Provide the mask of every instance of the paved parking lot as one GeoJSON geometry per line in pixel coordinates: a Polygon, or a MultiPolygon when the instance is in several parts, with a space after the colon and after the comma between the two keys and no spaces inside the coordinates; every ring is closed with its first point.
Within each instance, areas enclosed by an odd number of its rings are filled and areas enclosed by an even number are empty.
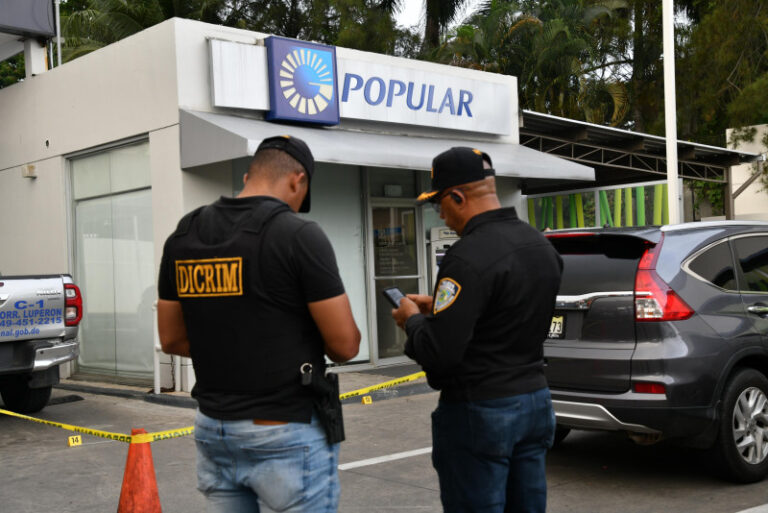
{"type": "MultiPolygon", "coordinates": [[[[735,513],[768,503],[765,483],[737,487],[710,476],[696,452],[663,445],[641,447],[616,434],[573,432],[560,449],[551,453],[548,461],[549,511],[553,513],[650,512],[735,513]]],[[[437,399],[436,393],[425,393],[362,404],[356,402],[344,405],[348,441],[341,446],[341,513],[406,511],[411,512],[440,511],[437,479],[430,462],[429,414],[437,399]],[[387,457],[409,452],[416,455],[387,461],[387,457]]],[[[116,510],[127,450],[127,444],[83,436],[83,446],[68,448],[66,439],[72,432],[0,415],[0,511],[13,513],[40,512],[100,512],[116,510]]],[[[155,431],[186,426],[193,422],[194,410],[127,398],[56,389],[53,402],[38,417],[108,431],[128,433],[133,426],[155,431]]],[[[194,442],[190,436],[151,444],[162,505],[166,513],[204,511],[204,502],[195,488],[194,442]]]]}

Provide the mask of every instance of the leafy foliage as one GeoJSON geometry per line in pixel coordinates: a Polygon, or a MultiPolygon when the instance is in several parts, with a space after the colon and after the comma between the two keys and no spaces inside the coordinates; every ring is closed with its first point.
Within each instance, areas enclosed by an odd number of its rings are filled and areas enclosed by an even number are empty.
{"type": "Polygon", "coordinates": [[[626,64],[613,59],[609,51],[616,43],[616,38],[609,29],[613,19],[625,6],[624,2],[587,2],[583,0],[555,0],[542,2],[489,0],[482,9],[450,35],[434,55],[435,60],[451,64],[516,76],[520,84],[520,99],[521,107],[576,119],[583,119],[598,123],[620,124],[629,111],[629,95],[625,86],[614,78],[613,68],[626,64]]]}
{"type": "Polygon", "coordinates": [[[7,87],[25,79],[25,70],[23,54],[19,54],[4,61],[0,62],[0,88],[7,87]]]}

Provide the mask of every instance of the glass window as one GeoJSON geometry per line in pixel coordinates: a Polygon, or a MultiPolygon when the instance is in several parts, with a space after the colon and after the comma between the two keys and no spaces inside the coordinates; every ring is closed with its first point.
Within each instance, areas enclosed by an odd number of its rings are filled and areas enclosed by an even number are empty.
{"type": "Polygon", "coordinates": [[[151,183],[149,159],[149,144],[143,143],[123,147],[86,157],[73,160],[71,164],[73,179],[73,195],[75,199],[100,196],[123,191],[127,191],[150,187],[151,183]]]}
{"type": "Polygon", "coordinates": [[[727,242],[723,242],[707,250],[692,260],[688,268],[694,273],[705,280],[721,288],[728,290],[737,290],[732,256],[727,242]]]}
{"type": "Polygon", "coordinates": [[[101,196],[109,194],[111,190],[109,167],[109,154],[107,152],[75,160],[71,163],[73,179],[73,193],[74,199],[79,199],[87,197],[101,196]]]}
{"type": "Polygon", "coordinates": [[[397,286],[405,293],[419,293],[419,268],[416,231],[416,207],[384,206],[372,208],[372,216],[373,238],[372,242],[374,263],[378,354],[379,358],[402,357],[406,338],[405,333],[396,326],[391,316],[392,307],[384,298],[381,291],[388,287],[397,286]]]}
{"type": "Polygon", "coordinates": [[[149,157],[149,144],[138,144],[124,147],[109,151],[111,192],[116,192],[132,190],[149,187],[151,183],[149,157]]]}
{"type": "Polygon", "coordinates": [[[742,285],[741,289],[747,291],[768,293],[768,236],[756,236],[739,238],[734,240],[735,251],[741,267],[746,283],[742,285]]]}
{"type": "Polygon", "coordinates": [[[153,317],[152,305],[156,296],[149,159],[147,142],[76,159],[71,162],[75,208],[75,234],[77,258],[76,279],[83,292],[84,316],[80,328],[81,349],[78,361],[79,371],[143,379],[151,378],[153,370],[153,317]]]}

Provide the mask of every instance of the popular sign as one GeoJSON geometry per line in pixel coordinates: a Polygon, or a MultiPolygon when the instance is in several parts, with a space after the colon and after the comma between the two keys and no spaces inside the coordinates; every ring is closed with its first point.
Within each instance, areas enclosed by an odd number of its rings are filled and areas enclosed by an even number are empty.
{"type": "Polygon", "coordinates": [[[339,124],[339,118],[443,128],[474,132],[508,135],[515,129],[517,112],[516,78],[374,54],[370,54],[273,36],[265,39],[265,47],[210,39],[214,107],[266,110],[268,120],[283,120],[330,125],[339,124]]]}

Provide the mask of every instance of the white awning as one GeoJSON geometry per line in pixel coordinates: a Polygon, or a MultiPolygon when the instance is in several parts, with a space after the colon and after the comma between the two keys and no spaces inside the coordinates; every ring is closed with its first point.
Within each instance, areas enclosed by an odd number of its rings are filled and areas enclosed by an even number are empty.
{"type": "Polygon", "coordinates": [[[383,134],[336,129],[323,129],[281,125],[242,117],[180,109],[181,155],[182,169],[233,159],[252,156],[263,138],[287,133],[303,139],[309,146],[316,161],[363,166],[429,170],[434,156],[454,146],[474,146],[490,155],[497,175],[510,177],[565,180],[591,181],[595,180],[593,168],[579,164],[516,144],[484,142],[455,139],[383,134]]]}

